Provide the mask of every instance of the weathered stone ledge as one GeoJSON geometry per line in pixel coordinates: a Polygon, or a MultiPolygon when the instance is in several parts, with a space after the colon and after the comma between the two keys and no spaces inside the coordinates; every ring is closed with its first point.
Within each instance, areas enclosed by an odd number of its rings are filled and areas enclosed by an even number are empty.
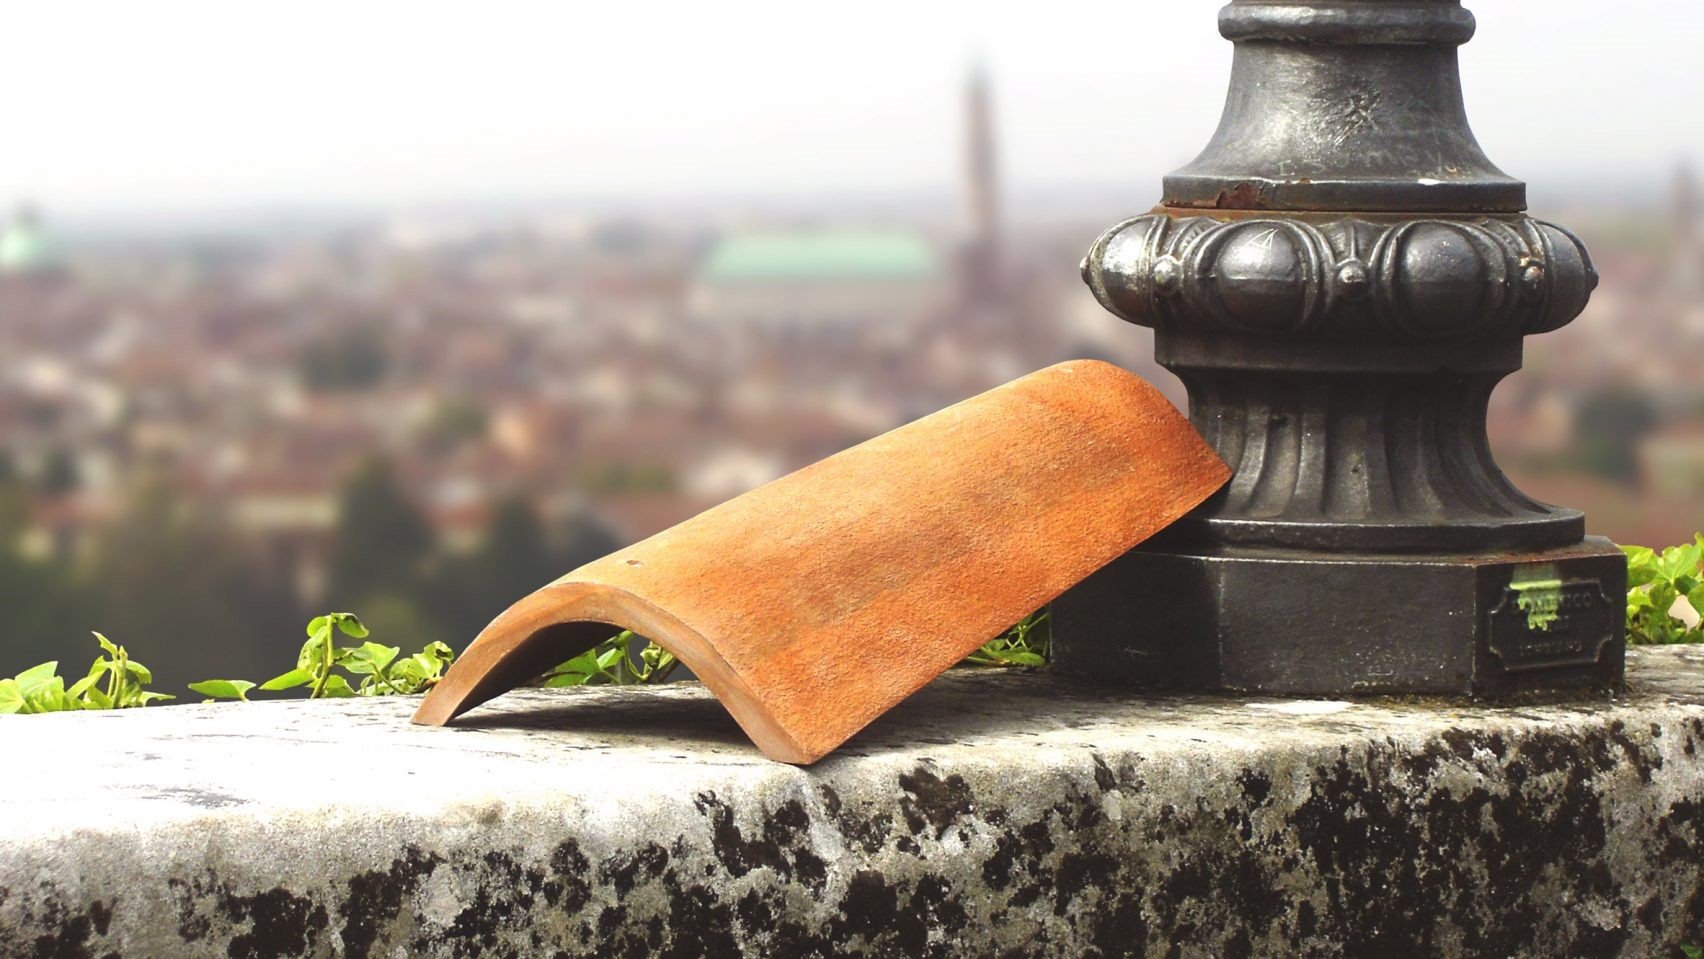
{"type": "Polygon", "coordinates": [[[953,672],[810,769],[765,762],[702,688],[526,692],[506,696],[447,730],[409,726],[412,699],[152,708],[143,711],[0,718],[6,784],[0,802],[0,956],[468,956],[931,955],[1176,956],[1656,956],[1679,941],[1704,942],[1704,648],[1634,651],[1629,692],[1616,700],[1559,706],[1479,709],[1423,703],[1296,704],[1228,698],[1126,698],[1041,675],[953,672]]]}

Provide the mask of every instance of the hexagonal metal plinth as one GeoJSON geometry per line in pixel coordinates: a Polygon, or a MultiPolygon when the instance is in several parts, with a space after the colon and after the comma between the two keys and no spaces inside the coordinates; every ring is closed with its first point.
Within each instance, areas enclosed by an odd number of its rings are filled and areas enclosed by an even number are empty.
{"type": "Polygon", "coordinates": [[[1371,554],[1321,554],[1227,547],[1207,552],[1178,550],[1159,542],[1123,556],[1053,604],[1055,668],[1101,681],[1154,689],[1212,689],[1300,695],[1433,694],[1499,698],[1558,687],[1612,687],[1622,680],[1625,565],[1621,551],[1602,538],[1589,538],[1574,547],[1520,554],[1398,556],[1371,554]]]}

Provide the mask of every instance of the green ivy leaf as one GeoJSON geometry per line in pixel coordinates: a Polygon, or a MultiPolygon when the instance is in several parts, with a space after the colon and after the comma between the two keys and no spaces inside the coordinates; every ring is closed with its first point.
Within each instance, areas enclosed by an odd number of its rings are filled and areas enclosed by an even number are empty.
{"type": "Polygon", "coordinates": [[[102,648],[108,655],[116,657],[120,654],[119,648],[100,632],[94,631],[92,634],[97,640],[102,648]]]}
{"type": "Polygon", "coordinates": [[[355,692],[341,675],[332,674],[327,679],[322,689],[321,694],[323,698],[346,698],[356,696],[355,692]]]}
{"type": "Polygon", "coordinates": [[[593,676],[603,673],[599,663],[601,643],[600,647],[596,647],[559,665],[550,671],[549,677],[545,683],[545,687],[559,687],[585,685],[593,676]]]}
{"type": "Polygon", "coordinates": [[[227,699],[247,701],[247,691],[254,688],[256,684],[245,680],[234,680],[214,679],[187,684],[190,690],[215,699],[227,699]]]}
{"type": "Polygon", "coordinates": [[[328,627],[330,621],[327,616],[322,615],[314,617],[310,620],[306,627],[306,632],[309,637],[314,637],[323,631],[328,627]]]}
{"type": "Polygon", "coordinates": [[[50,661],[24,671],[16,676],[15,681],[27,698],[32,689],[36,688],[54,678],[58,667],[58,661],[50,661]]]}
{"type": "Polygon", "coordinates": [[[307,670],[298,668],[262,683],[259,688],[266,691],[275,691],[293,688],[311,683],[314,679],[313,673],[307,670]]]}
{"type": "Polygon", "coordinates": [[[590,678],[589,674],[568,672],[561,672],[549,677],[543,685],[547,688],[561,688],[585,685],[590,678]]]}
{"type": "Polygon", "coordinates": [[[104,669],[99,672],[92,672],[69,687],[66,692],[67,697],[75,699],[84,697],[85,693],[100,679],[100,674],[104,669]]]}
{"type": "Polygon", "coordinates": [[[63,711],[80,708],[67,699],[62,678],[55,675],[45,681],[36,683],[32,688],[25,691],[23,713],[41,713],[63,711]]]}
{"type": "Polygon", "coordinates": [[[143,691],[138,694],[137,699],[138,704],[144,706],[152,702],[176,699],[175,695],[149,691],[143,691]]]}
{"type": "Polygon", "coordinates": [[[369,641],[353,651],[350,668],[352,672],[371,673],[376,674],[383,673],[400,652],[400,647],[389,647],[369,641]]]}
{"type": "Polygon", "coordinates": [[[24,699],[18,684],[15,679],[0,679],[0,715],[14,714],[20,712],[24,704],[24,699]]]}
{"type": "Polygon", "coordinates": [[[448,646],[440,642],[432,642],[420,652],[397,662],[389,671],[390,679],[406,693],[416,693],[438,681],[449,663],[454,660],[454,653],[448,646]]]}
{"type": "Polygon", "coordinates": [[[1701,549],[1696,543],[1665,549],[1659,564],[1659,574],[1672,581],[1694,573],[1698,569],[1701,549]]]}
{"type": "Polygon", "coordinates": [[[369,634],[369,629],[352,613],[339,613],[332,616],[337,626],[338,630],[347,636],[358,639],[365,639],[369,634]]]}
{"type": "Polygon", "coordinates": [[[110,709],[114,708],[113,702],[105,691],[96,686],[87,690],[83,697],[87,708],[92,709],[110,709]]]}
{"type": "Polygon", "coordinates": [[[1649,594],[1653,607],[1659,612],[1666,614],[1680,595],[1673,585],[1663,582],[1657,582],[1650,587],[1649,594]]]}

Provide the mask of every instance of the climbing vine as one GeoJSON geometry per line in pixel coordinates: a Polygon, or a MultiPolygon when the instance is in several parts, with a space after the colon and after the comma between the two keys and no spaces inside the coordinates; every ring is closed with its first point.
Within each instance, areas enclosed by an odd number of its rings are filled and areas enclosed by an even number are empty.
{"type": "MultiPolygon", "coordinates": [[[[353,613],[337,612],[313,617],[293,669],[260,683],[239,679],[211,679],[190,683],[188,689],[210,700],[248,700],[250,691],[277,692],[306,689],[308,699],[418,694],[436,685],[455,658],[453,649],[437,641],[410,655],[370,639],[368,627],[353,613]]],[[[1689,543],[1658,550],[1637,546],[1622,547],[1628,557],[1627,638],[1631,644],[1704,643],[1704,536],[1701,532],[1689,543]]],[[[58,673],[58,661],[41,664],[9,678],[0,678],[0,714],[26,714],[74,710],[132,708],[175,697],[147,689],[153,674],[122,647],[98,632],[93,634],[102,651],[85,674],[70,683],[58,673]]],[[[538,684],[550,687],[660,683],[670,678],[680,664],[670,652],[625,630],[544,673],[538,684]]],[[[1044,607],[970,654],[964,665],[1000,667],[1039,667],[1049,660],[1050,614],[1044,607]]]]}

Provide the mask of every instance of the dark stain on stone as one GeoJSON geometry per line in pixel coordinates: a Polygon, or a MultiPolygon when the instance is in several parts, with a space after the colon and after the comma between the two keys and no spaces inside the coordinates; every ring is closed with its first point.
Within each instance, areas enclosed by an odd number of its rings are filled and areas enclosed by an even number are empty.
{"type": "Polygon", "coordinates": [[[1614,894],[1614,882],[1601,861],[1607,842],[1600,777],[1651,760],[1648,752],[1615,744],[1613,733],[1591,733],[1584,737],[1545,732],[1526,737],[1513,747],[1481,736],[1453,736],[1447,757],[1390,755],[1383,751],[1315,770],[1312,796],[1289,817],[1304,852],[1319,869],[1330,907],[1319,923],[1341,939],[1345,954],[1435,952],[1439,929],[1453,928],[1469,954],[1536,954],[1544,951],[1537,900],[1563,898],[1596,904],[1620,915],[1608,931],[1576,917],[1568,925],[1565,938],[1576,945],[1570,956],[1615,955],[1626,941],[1631,906],[1614,894]],[[1385,789],[1388,776],[1430,777],[1441,762],[1465,766],[1508,784],[1500,794],[1477,788],[1458,796],[1442,788],[1385,789]],[[1483,881],[1469,867],[1474,864],[1485,872],[1483,881]]]}
{"type": "MultiPolygon", "coordinates": [[[[413,951],[456,956],[900,956],[1005,955],[1160,956],[1565,955],[1569,957],[1672,955],[1675,942],[1704,940],[1704,797],[1689,787],[1666,808],[1627,805],[1626,790],[1646,780],[1672,786],[1683,762],[1664,772],[1645,722],[1619,727],[1605,720],[1496,734],[1462,732],[1423,743],[1396,736],[1290,755],[1304,762],[1228,768],[1207,789],[1155,780],[1172,801],[1127,802],[1116,820],[1104,815],[1106,792],[1137,795],[1131,767],[1091,754],[1042,809],[1017,813],[972,800],[969,784],[932,764],[905,774],[895,791],[854,804],[820,782],[811,797],[759,810],[704,792],[697,800],[711,837],[707,849],[697,828],[667,846],[642,840],[592,863],[576,842],[563,841],[537,862],[512,850],[447,861],[408,846],[392,864],[333,888],[326,904],[279,890],[237,898],[217,879],[173,880],[160,918],[200,945],[183,952],[265,956],[326,953],[334,941],[325,910],[335,910],[346,956],[388,955],[389,937],[418,934],[413,951]],[[452,928],[442,929],[409,912],[412,897],[434,869],[455,869],[470,892],[452,928]],[[809,840],[824,815],[848,838],[831,893],[827,866],[809,840]],[[1612,846],[1612,822],[1639,815],[1637,847],[1612,846]],[[941,844],[945,832],[973,827],[988,843],[941,844]],[[875,835],[875,822],[886,823],[885,839],[866,850],[857,835],[875,835]],[[1638,852],[1636,876],[1615,872],[1631,850],[1638,852]]],[[[0,946],[3,956],[96,959],[98,936],[116,924],[109,898],[80,913],[27,918],[31,932],[57,935],[0,946]]],[[[1690,733],[1678,722],[1667,727],[1677,754],[1690,733]]]]}
{"type": "Polygon", "coordinates": [[[566,839],[555,847],[549,860],[550,878],[541,888],[548,903],[553,907],[559,907],[570,913],[578,913],[590,901],[591,889],[587,877],[591,865],[574,839],[566,839]]]}
{"type": "Polygon", "coordinates": [[[597,922],[597,931],[600,938],[611,938],[627,921],[627,911],[625,907],[617,905],[604,908],[600,913],[597,922]]]}
{"type": "Polygon", "coordinates": [[[810,848],[808,839],[809,815],[799,801],[791,798],[766,815],[761,838],[748,840],[735,822],[732,809],[709,791],[695,798],[696,807],[711,820],[713,850],[719,862],[733,877],[740,877],[760,867],[772,868],[784,879],[798,879],[813,891],[821,889],[827,877],[827,864],[810,848]]]}
{"type": "Polygon", "coordinates": [[[756,930],[770,928],[776,919],[775,912],[758,892],[754,890],[746,893],[740,900],[736,907],[736,913],[743,928],[750,930],[756,930]]]}
{"type": "Polygon", "coordinates": [[[425,878],[430,876],[443,860],[435,854],[425,854],[416,846],[408,845],[401,856],[394,859],[388,869],[363,872],[348,879],[346,899],[337,912],[343,920],[341,937],[348,954],[359,959],[370,955],[382,929],[388,928],[400,916],[405,898],[413,894],[425,878]]]}
{"type": "Polygon", "coordinates": [[[925,875],[917,881],[910,903],[909,912],[924,918],[928,929],[938,930],[946,944],[959,941],[969,922],[969,916],[953,886],[945,878],[935,875],[925,875]]]}
{"type": "Polygon", "coordinates": [[[921,764],[910,773],[899,775],[899,784],[905,795],[900,800],[900,809],[912,834],[921,837],[931,827],[937,839],[961,819],[970,815],[974,807],[974,798],[968,785],[961,775],[950,774],[943,779],[921,764]]]}
{"type": "MultiPolygon", "coordinates": [[[[458,954],[477,956],[500,945],[504,932],[525,928],[531,921],[531,909],[544,890],[546,876],[542,869],[523,866],[506,852],[494,850],[482,857],[483,867],[471,902],[458,913],[441,937],[458,944],[458,954]]],[[[423,936],[416,939],[416,947],[422,947],[436,937],[423,936]]]]}
{"type": "Polygon", "coordinates": [[[1237,782],[1251,809],[1264,805],[1271,793],[1272,781],[1267,774],[1259,770],[1246,768],[1237,776],[1237,782]]]}
{"type": "Polygon", "coordinates": [[[850,938],[856,936],[873,943],[890,925],[898,909],[898,896],[881,873],[872,869],[863,869],[853,874],[839,904],[836,917],[831,920],[831,937],[837,943],[848,947],[850,938]]]}
{"type": "Polygon", "coordinates": [[[96,933],[103,937],[107,935],[113,914],[113,908],[100,899],[90,905],[89,914],[94,924],[96,933]]]}
{"type": "MultiPolygon", "coordinates": [[[[1046,820],[1038,820],[1013,830],[1009,830],[995,837],[995,851],[982,865],[983,881],[997,892],[1011,888],[1017,875],[1034,875],[1042,871],[1042,859],[1053,851],[1054,845],[1049,824],[1046,820]]],[[[1026,905],[1035,899],[1033,895],[1026,901],[1021,903],[1014,900],[1012,905],[1026,905]]]]}
{"type": "Polygon", "coordinates": [[[195,807],[214,809],[245,805],[248,800],[214,790],[198,787],[167,787],[153,790],[155,796],[173,799],[195,807]]]}
{"type": "Polygon", "coordinates": [[[1066,853],[1060,857],[1054,884],[1054,915],[1065,916],[1080,894],[1089,889],[1112,889],[1119,870],[1118,859],[1106,854],[1074,851],[1066,853]]]}
{"type": "Polygon", "coordinates": [[[811,891],[820,891],[827,879],[827,865],[810,847],[808,840],[810,818],[802,804],[796,800],[787,800],[771,813],[764,824],[764,840],[780,852],[790,853],[794,873],[811,891]]]}
{"type": "Polygon", "coordinates": [[[735,959],[743,954],[733,933],[733,910],[718,901],[711,891],[700,884],[684,888],[671,887],[668,909],[669,938],[663,948],[653,953],[660,959],[735,959]]]}
{"type": "MultiPolygon", "coordinates": [[[[54,927],[54,931],[37,936],[30,945],[30,951],[14,953],[32,959],[95,959],[96,955],[91,939],[96,936],[105,937],[112,917],[112,908],[103,901],[97,900],[86,909],[78,911],[67,909],[58,897],[48,898],[45,915],[30,925],[54,927]]],[[[23,943],[11,944],[0,942],[0,954],[13,955],[8,949],[12,944],[22,948],[23,943]]],[[[105,954],[116,957],[116,953],[105,954]]]]}
{"type": "Polygon", "coordinates": [[[1091,913],[1088,938],[1094,949],[1102,957],[1140,956],[1147,953],[1148,924],[1143,912],[1140,890],[1122,889],[1112,895],[1110,907],[1104,905],[1091,913]]]}
{"type": "Polygon", "coordinates": [[[1091,756],[1094,768],[1093,773],[1097,786],[1103,793],[1112,791],[1117,785],[1117,778],[1102,756],[1096,753],[1091,756]]]}
{"type": "Polygon", "coordinates": [[[654,842],[649,842],[633,852],[618,854],[600,867],[600,879],[613,886],[618,895],[626,896],[639,884],[652,880],[661,875],[669,862],[669,854],[665,848],[654,842]]]}
{"type": "Polygon", "coordinates": [[[233,895],[221,886],[215,892],[215,906],[218,912],[233,922],[249,922],[249,930],[231,937],[227,952],[231,959],[279,959],[309,953],[314,942],[330,925],[326,907],[305,896],[298,896],[279,886],[252,896],[233,895]]]}
{"type": "Polygon", "coordinates": [[[825,809],[845,839],[867,853],[876,852],[884,846],[892,830],[892,818],[886,814],[860,816],[844,803],[837,791],[826,783],[817,787],[825,809]]]}
{"type": "Polygon", "coordinates": [[[177,903],[179,924],[177,929],[181,940],[186,943],[198,942],[210,933],[210,921],[196,911],[196,904],[202,893],[200,883],[192,883],[175,877],[167,880],[168,893],[177,903]]]}

